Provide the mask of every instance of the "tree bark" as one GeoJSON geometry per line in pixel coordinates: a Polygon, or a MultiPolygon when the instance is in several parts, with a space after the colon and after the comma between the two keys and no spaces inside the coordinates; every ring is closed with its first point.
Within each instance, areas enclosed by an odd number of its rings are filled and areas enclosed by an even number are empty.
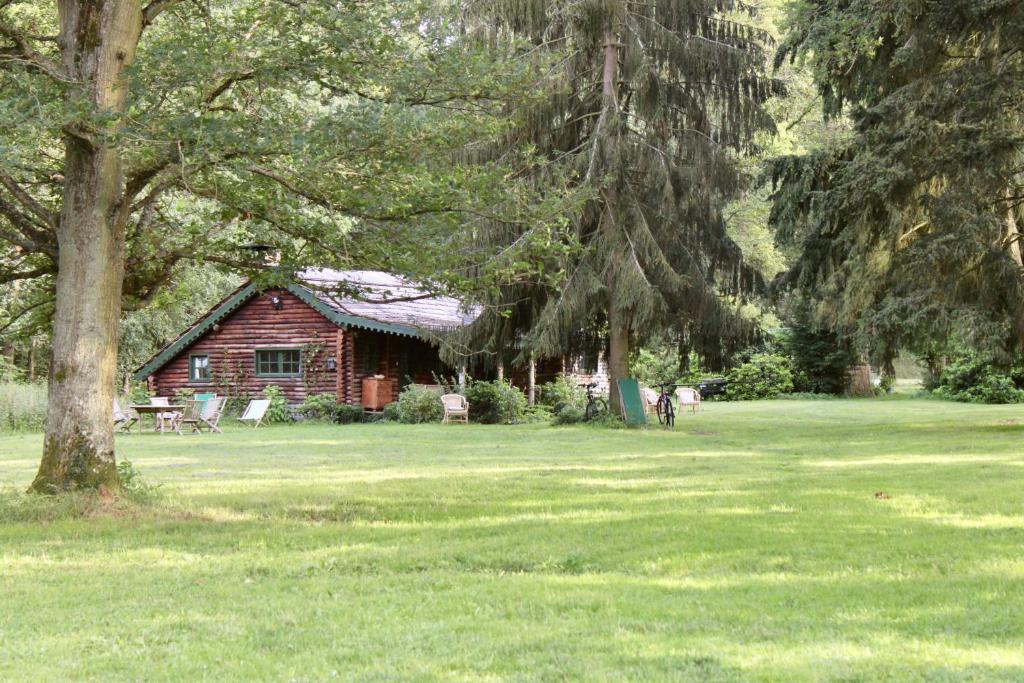
{"type": "MultiPolygon", "coordinates": [[[[49,376],[49,399],[43,457],[31,489],[45,494],[77,489],[117,489],[120,484],[115,464],[112,407],[116,375],[117,336],[124,268],[125,226],[128,212],[120,152],[112,140],[110,124],[98,124],[89,118],[65,125],[65,180],[61,215],[57,233],[59,251],[51,361],[49,376]]],[[[69,108],[85,106],[87,111],[115,120],[124,111],[126,94],[123,71],[132,61],[142,30],[142,12],[139,0],[62,0],[58,5],[63,69],[74,84],[68,97],[69,108]]]]}
{"type": "Polygon", "coordinates": [[[608,361],[609,393],[609,409],[612,414],[622,417],[624,413],[622,406],[617,380],[629,377],[629,341],[630,333],[628,319],[616,305],[610,305],[608,318],[609,324],[609,348],[608,361]]]}

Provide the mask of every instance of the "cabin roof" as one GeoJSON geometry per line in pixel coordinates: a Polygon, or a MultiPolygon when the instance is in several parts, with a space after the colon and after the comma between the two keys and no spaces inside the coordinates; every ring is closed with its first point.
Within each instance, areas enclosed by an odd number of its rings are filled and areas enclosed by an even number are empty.
{"type": "MultiPolygon", "coordinates": [[[[430,338],[439,333],[456,329],[471,322],[478,314],[478,310],[470,308],[457,299],[435,295],[400,277],[379,271],[340,271],[324,269],[308,269],[297,274],[294,282],[282,287],[343,329],[357,328],[410,337],[430,338]]],[[[133,378],[140,381],[153,374],[206,334],[216,324],[229,316],[266,288],[248,281],[219,302],[184,332],[158,352],[134,373],[133,378]]]]}

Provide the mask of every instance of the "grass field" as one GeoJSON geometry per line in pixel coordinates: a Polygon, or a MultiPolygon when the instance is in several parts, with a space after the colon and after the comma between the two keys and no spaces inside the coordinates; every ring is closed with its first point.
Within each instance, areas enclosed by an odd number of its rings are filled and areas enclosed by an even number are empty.
{"type": "MultiPolygon", "coordinates": [[[[119,437],[119,449],[150,482],[163,484],[159,503],[92,516],[30,523],[10,489],[0,530],[0,680],[500,680],[871,681],[1024,680],[1024,406],[990,407],[899,399],[712,404],[700,415],[683,417],[675,432],[536,426],[291,426],[198,437],[146,434],[119,437]]],[[[41,435],[0,436],[0,485],[23,490],[35,472],[41,435]]]]}

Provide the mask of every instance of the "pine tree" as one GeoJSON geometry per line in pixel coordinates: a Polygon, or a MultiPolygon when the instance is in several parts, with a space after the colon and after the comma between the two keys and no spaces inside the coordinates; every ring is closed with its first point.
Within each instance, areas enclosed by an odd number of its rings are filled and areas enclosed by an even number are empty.
{"type": "Polygon", "coordinates": [[[549,267],[564,270],[563,285],[553,289],[522,283],[499,290],[474,331],[495,349],[518,340],[524,352],[553,357],[578,351],[607,334],[612,406],[619,408],[616,379],[627,376],[630,345],[637,339],[670,326],[683,333],[698,352],[718,353],[723,336],[750,334],[754,327],[737,315],[738,298],[758,286],[757,271],[745,265],[740,250],[727,235],[721,209],[741,186],[734,155],[750,150],[755,132],[773,127],[761,104],[782,88],[763,74],[766,33],[737,20],[750,7],[730,0],[608,0],[585,2],[562,0],[500,0],[483,8],[492,25],[521,37],[552,63],[543,103],[530,109],[505,144],[509,149],[527,148],[558,166],[584,198],[572,219],[572,248],[549,267]]]}
{"type": "Polygon", "coordinates": [[[1018,0],[938,0],[926,3],[882,3],[859,0],[814,0],[800,4],[778,58],[802,59],[813,71],[829,116],[850,115],[855,129],[849,138],[809,155],[776,160],[774,174],[777,187],[772,219],[781,239],[800,247],[801,255],[784,282],[817,298],[820,318],[873,350],[879,361],[890,362],[900,347],[926,355],[953,337],[975,345],[1002,349],[1024,341],[1024,264],[1021,257],[1021,208],[1024,197],[1024,4],[1018,0]]]}

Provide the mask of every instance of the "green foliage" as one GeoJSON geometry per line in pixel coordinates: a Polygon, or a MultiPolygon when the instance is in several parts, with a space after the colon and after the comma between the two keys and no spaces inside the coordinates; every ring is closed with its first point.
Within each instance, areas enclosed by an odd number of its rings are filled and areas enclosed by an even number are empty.
{"type": "Polygon", "coordinates": [[[630,364],[631,372],[638,380],[642,386],[653,388],[664,382],[670,382],[694,386],[703,376],[697,357],[690,358],[688,367],[682,369],[679,345],[670,341],[646,345],[638,349],[630,364]]]}
{"type": "Polygon", "coordinates": [[[336,395],[332,393],[327,392],[309,396],[298,406],[298,412],[307,419],[333,422],[338,418],[341,406],[337,401],[336,395]]]}
{"type": "Polygon", "coordinates": [[[1024,362],[1019,358],[1014,366],[1008,368],[998,366],[992,358],[974,353],[963,353],[950,362],[942,371],[939,383],[933,393],[937,396],[954,401],[991,404],[1024,403],[1024,362]]]}
{"type": "Polygon", "coordinates": [[[144,404],[149,403],[150,393],[145,382],[136,382],[130,384],[128,392],[126,396],[126,400],[128,404],[144,404]]]}
{"type": "Polygon", "coordinates": [[[523,392],[506,381],[496,380],[492,381],[471,381],[465,393],[469,406],[469,417],[471,421],[486,424],[515,424],[523,420],[527,406],[527,400],[523,392]]]}
{"type": "Polygon", "coordinates": [[[381,412],[381,417],[383,421],[392,422],[401,422],[401,413],[398,402],[393,402],[384,406],[383,410],[381,412]]]}
{"type": "Polygon", "coordinates": [[[793,379],[790,361],[786,356],[763,352],[751,355],[748,360],[727,374],[726,400],[745,400],[772,399],[793,390],[793,379]]]}
{"type": "Polygon", "coordinates": [[[193,398],[194,394],[196,393],[194,389],[190,387],[186,387],[184,388],[178,388],[174,390],[173,398],[173,402],[177,404],[183,404],[187,401],[193,398]]]}
{"type": "MultiPolygon", "coordinates": [[[[607,330],[611,313],[622,313],[616,326],[641,339],[669,327],[688,338],[692,353],[717,357],[738,338],[749,344],[756,327],[737,304],[739,296],[755,292],[763,283],[726,230],[723,209],[745,183],[735,164],[736,155],[752,151],[756,132],[774,127],[762,106],[782,85],[764,74],[767,33],[748,23],[753,9],[745,4],[696,0],[578,3],[572,0],[558,0],[538,5],[520,0],[472,3],[483,23],[498,35],[508,32],[525,40],[532,53],[548,54],[553,64],[545,100],[536,103],[507,135],[506,149],[532,149],[545,158],[556,159],[562,177],[571,178],[580,202],[572,207],[566,252],[554,255],[545,266],[566,275],[559,287],[523,281],[490,292],[488,307],[472,330],[476,344],[499,350],[518,340],[523,351],[551,357],[593,349],[607,330]],[[614,60],[614,78],[603,77],[614,60]]],[[[529,226],[499,233],[502,244],[513,245],[530,232],[529,226]]],[[[489,234],[479,241],[490,247],[495,237],[489,234]]],[[[536,176],[553,172],[546,166],[536,176]]]]}
{"type": "Polygon", "coordinates": [[[828,115],[838,117],[848,112],[854,126],[851,136],[821,148],[778,158],[771,166],[776,188],[771,219],[780,242],[799,256],[781,285],[802,290],[819,301],[832,327],[842,330],[888,366],[902,348],[924,356],[933,343],[945,344],[960,336],[973,348],[1003,353],[1024,340],[1024,273],[1021,263],[1024,138],[1021,134],[1024,71],[1019,57],[1024,46],[1024,14],[1016,1],[863,2],[810,0],[793,4],[792,25],[778,57],[798,60],[813,72],[828,115]]]}
{"type": "Polygon", "coordinates": [[[847,373],[850,367],[857,364],[858,357],[849,340],[841,338],[836,332],[813,321],[810,302],[802,301],[794,305],[787,320],[788,328],[781,336],[780,345],[792,359],[793,381],[795,392],[838,395],[845,391],[847,383],[847,373]]]}
{"type": "Polygon", "coordinates": [[[393,413],[400,423],[412,424],[441,422],[444,414],[443,406],[440,400],[441,391],[414,384],[411,384],[400,392],[397,402],[390,404],[395,406],[393,413]]]}
{"type": "Polygon", "coordinates": [[[129,460],[123,458],[117,461],[117,469],[121,484],[121,494],[130,501],[141,504],[152,503],[158,500],[161,495],[161,485],[147,482],[129,460]]]}
{"type": "MultiPolygon", "coordinates": [[[[371,421],[367,413],[359,405],[345,404],[337,404],[335,411],[335,421],[341,424],[352,424],[367,421],[371,421]]],[[[396,404],[387,404],[391,406],[396,404]]],[[[384,407],[386,412],[387,406],[384,407]]]]}
{"type": "Polygon", "coordinates": [[[275,385],[269,385],[264,388],[262,393],[264,398],[269,399],[270,403],[266,412],[265,421],[273,423],[284,423],[292,421],[291,413],[286,399],[281,388],[275,385]]]}
{"type": "Polygon", "coordinates": [[[553,425],[571,425],[586,422],[585,409],[567,404],[554,409],[551,421],[553,425]]]}
{"type": "MultiPolygon", "coordinates": [[[[550,276],[534,268],[540,254],[561,246],[561,194],[549,186],[541,194],[527,175],[544,164],[528,151],[502,159],[476,153],[483,143],[501,135],[518,108],[531,98],[540,60],[516,58],[508,35],[485,39],[462,25],[462,7],[448,3],[338,4],[330,0],[297,3],[242,0],[217,5],[178,2],[146,26],[121,81],[127,101],[124,113],[92,105],[86,95],[87,86],[63,71],[70,57],[61,53],[57,4],[18,2],[0,4],[3,47],[19,55],[0,64],[0,113],[7,124],[0,133],[4,175],[19,192],[6,192],[0,215],[0,275],[24,275],[17,307],[0,306],[0,326],[27,311],[40,313],[34,325],[41,328],[50,313],[56,264],[54,225],[62,204],[66,131],[89,131],[123,161],[126,222],[124,310],[150,309],[126,316],[119,366],[122,373],[134,367],[180,327],[197,301],[208,309],[230,277],[223,270],[255,274],[266,268],[245,245],[266,244],[281,252],[285,271],[315,265],[348,267],[357,262],[430,280],[444,288],[468,290],[528,272],[541,282],[550,276]],[[454,247],[468,233],[485,234],[520,221],[533,233],[510,248],[474,252],[472,277],[466,276],[464,251],[454,247]]],[[[107,40],[105,22],[90,39],[107,40]]]]}
{"type": "Polygon", "coordinates": [[[566,406],[576,408],[582,411],[586,404],[586,391],[577,381],[567,374],[559,374],[553,381],[537,386],[539,402],[557,411],[566,406]]]}
{"type": "Polygon", "coordinates": [[[0,383],[12,383],[21,380],[23,376],[21,369],[11,362],[7,357],[0,355],[0,383]]]}
{"type": "Polygon", "coordinates": [[[45,385],[34,383],[0,382],[0,431],[17,431],[38,430],[42,429],[45,423],[47,407],[47,391],[45,385]]]}

